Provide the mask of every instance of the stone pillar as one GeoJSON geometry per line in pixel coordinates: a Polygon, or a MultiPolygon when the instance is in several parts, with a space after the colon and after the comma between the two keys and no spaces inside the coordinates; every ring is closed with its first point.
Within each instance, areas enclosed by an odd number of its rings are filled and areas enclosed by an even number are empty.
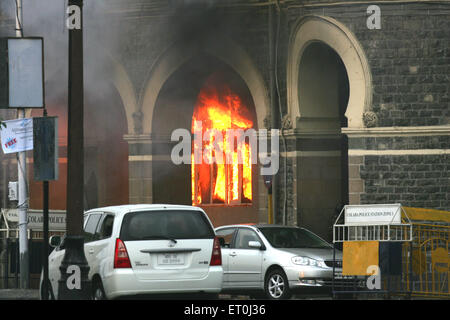
{"type": "Polygon", "coordinates": [[[343,164],[342,135],[338,134],[323,134],[301,133],[291,130],[285,133],[288,147],[283,156],[287,156],[287,184],[288,224],[297,225],[307,228],[327,239],[331,238],[333,220],[336,213],[347,200],[347,191],[346,172],[343,168],[343,164]]]}
{"type": "Polygon", "coordinates": [[[364,193],[364,182],[361,178],[360,169],[364,162],[364,158],[361,156],[349,156],[349,205],[356,205],[360,204],[360,198],[362,193],[364,193]]]}
{"type": "Polygon", "coordinates": [[[139,134],[137,135],[125,135],[123,139],[129,143],[129,155],[128,159],[129,169],[129,204],[146,203],[153,203],[152,170],[152,140],[150,134],[139,134]]]}

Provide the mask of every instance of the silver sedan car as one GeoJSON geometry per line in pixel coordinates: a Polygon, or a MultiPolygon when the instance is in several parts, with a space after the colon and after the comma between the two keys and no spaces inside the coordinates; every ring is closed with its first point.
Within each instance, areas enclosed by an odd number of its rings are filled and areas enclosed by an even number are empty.
{"type": "Polygon", "coordinates": [[[221,242],[222,250],[222,260],[224,273],[223,278],[223,292],[257,292],[256,296],[271,299],[288,299],[293,292],[308,288],[331,288],[333,266],[335,262],[335,273],[342,273],[342,251],[335,250],[335,260],[333,260],[333,246],[315,234],[303,228],[277,225],[229,225],[216,228],[216,233],[221,242]],[[264,297],[260,294],[264,292],[264,297]]]}

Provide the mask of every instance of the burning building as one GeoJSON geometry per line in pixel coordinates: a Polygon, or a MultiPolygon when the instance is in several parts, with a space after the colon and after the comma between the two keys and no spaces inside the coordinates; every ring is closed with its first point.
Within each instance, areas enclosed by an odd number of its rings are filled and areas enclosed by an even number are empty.
{"type": "MultiPolygon", "coordinates": [[[[450,210],[449,174],[450,116],[450,7],[447,1],[403,3],[377,0],[380,13],[381,28],[368,28],[368,3],[351,1],[294,0],[200,1],[127,0],[85,1],[86,66],[85,133],[85,208],[126,203],[174,203],[202,206],[216,226],[232,223],[268,222],[268,192],[260,172],[261,163],[253,161],[250,142],[243,143],[241,151],[221,143],[223,155],[233,160],[226,163],[211,163],[173,164],[171,152],[176,142],[171,141],[171,132],[182,127],[194,135],[197,121],[202,122],[202,130],[215,129],[225,137],[228,129],[280,129],[280,169],[273,179],[275,222],[306,226],[329,240],[334,214],[345,204],[401,202],[402,205],[450,210]],[[239,153],[243,155],[241,163],[236,160],[239,153]]],[[[59,8],[42,13],[42,21],[33,20],[24,0],[24,22],[26,34],[46,37],[46,95],[49,114],[60,117],[60,181],[52,182],[50,206],[54,209],[65,209],[66,83],[66,32],[61,21],[40,32],[39,27],[52,13],[57,19],[59,8]]],[[[14,179],[14,158],[2,157],[2,181],[3,207],[13,207],[5,195],[5,183],[14,179]]],[[[40,186],[30,178],[30,207],[38,209],[41,205],[40,186]]],[[[196,144],[192,139],[192,154],[198,149],[213,157],[213,139],[196,144]]],[[[1,15],[0,26],[3,36],[15,31],[10,15],[1,15]]],[[[30,115],[40,115],[39,109],[30,115]]]]}

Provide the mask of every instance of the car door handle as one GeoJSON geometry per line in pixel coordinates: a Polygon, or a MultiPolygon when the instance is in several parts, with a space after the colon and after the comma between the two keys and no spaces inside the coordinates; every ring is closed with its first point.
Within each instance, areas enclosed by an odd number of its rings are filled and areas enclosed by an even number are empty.
{"type": "Polygon", "coordinates": [[[95,250],[94,252],[94,249],[90,249],[89,252],[89,254],[94,254],[95,250]]]}
{"type": "Polygon", "coordinates": [[[233,257],[237,255],[235,252],[233,252],[228,255],[233,257]]]}

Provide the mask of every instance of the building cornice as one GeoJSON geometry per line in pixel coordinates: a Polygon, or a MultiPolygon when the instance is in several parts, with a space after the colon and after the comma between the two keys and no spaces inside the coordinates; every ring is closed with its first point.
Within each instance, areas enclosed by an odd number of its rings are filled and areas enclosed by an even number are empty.
{"type": "Polygon", "coordinates": [[[435,136],[450,135],[450,125],[445,125],[443,126],[425,126],[403,127],[388,127],[366,128],[342,128],[342,133],[346,135],[351,138],[368,137],[381,137],[404,136],[435,136]]]}

